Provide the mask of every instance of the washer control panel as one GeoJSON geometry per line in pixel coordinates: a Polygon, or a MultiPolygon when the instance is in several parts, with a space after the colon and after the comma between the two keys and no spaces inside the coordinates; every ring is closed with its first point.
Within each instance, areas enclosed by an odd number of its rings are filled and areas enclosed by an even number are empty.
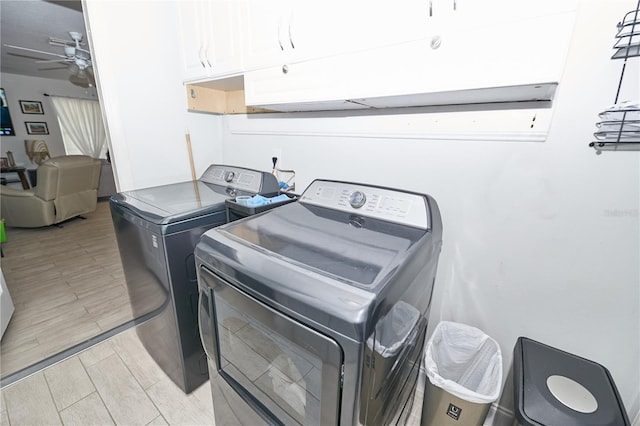
{"type": "Polygon", "coordinates": [[[220,165],[210,165],[200,178],[203,182],[242,190],[255,193],[262,192],[278,192],[279,188],[276,178],[269,173],[251,169],[220,165]]]}
{"type": "Polygon", "coordinates": [[[367,216],[424,229],[430,229],[429,215],[426,196],[419,194],[398,190],[360,184],[321,180],[314,180],[300,197],[299,202],[310,204],[342,211],[356,213],[363,216],[367,216]]]}

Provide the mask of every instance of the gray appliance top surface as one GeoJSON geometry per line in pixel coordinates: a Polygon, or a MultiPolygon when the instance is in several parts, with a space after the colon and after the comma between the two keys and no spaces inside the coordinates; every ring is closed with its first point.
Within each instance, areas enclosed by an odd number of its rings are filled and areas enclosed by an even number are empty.
{"type": "Polygon", "coordinates": [[[343,212],[301,203],[293,203],[273,210],[266,214],[225,225],[219,232],[231,234],[234,238],[251,244],[294,262],[303,267],[366,287],[374,284],[381,273],[399,262],[401,258],[427,231],[421,229],[402,225],[373,218],[367,218],[343,212]]]}
{"type": "Polygon", "coordinates": [[[126,205],[134,210],[142,217],[154,223],[170,223],[177,220],[183,220],[189,217],[196,217],[214,211],[225,209],[225,200],[233,197],[235,193],[224,187],[205,183],[198,180],[123,192],[112,197],[116,202],[126,205]]]}
{"type": "MultiPolygon", "coordinates": [[[[360,340],[369,334],[369,318],[379,303],[392,303],[405,291],[409,301],[416,297],[422,313],[426,309],[422,302],[429,303],[433,278],[429,272],[434,270],[441,245],[442,226],[437,205],[432,198],[422,194],[420,202],[410,193],[396,192],[394,199],[412,199],[411,205],[427,216],[420,221],[412,208],[395,208],[399,203],[392,203],[393,213],[376,211],[390,206],[388,198],[378,197],[376,206],[358,202],[360,197],[351,197],[352,183],[345,203],[342,189],[330,192],[326,181],[320,181],[309,187],[297,202],[288,204],[211,229],[203,233],[195,249],[196,263],[258,298],[268,300],[294,317],[305,317],[342,335],[360,340]],[[313,199],[305,197],[310,187],[313,191],[313,199]]],[[[358,189],[371,201],[377,191],[375,187],[358,189]]]]}
{"type": "Polygon", "coordinates": [[[212,213],[226,210],[225,201],[238,195],[253,195],[257,193],[273,193],[278,191],[278,184],[276,179],[269,173],[238,167],[222,165],[210,165],[199,180],[178,183],[122,192],[111,197],[112,204],[125,206],[140,217],[154,224],[164,225],[202,216],[212,213]]]}

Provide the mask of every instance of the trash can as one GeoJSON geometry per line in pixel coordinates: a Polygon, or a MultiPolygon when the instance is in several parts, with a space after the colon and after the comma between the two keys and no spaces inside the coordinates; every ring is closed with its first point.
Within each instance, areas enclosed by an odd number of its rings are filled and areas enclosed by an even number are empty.
{"type": "Polygon", "coordinates": [[[521,336],[517,341],[514,350],[513,368],[514,410],[516,425],[611,426],[617,425],[624,426],[630,423],[614,382],[608,370],[600,364],[521,336]]]}
{"type": "Polygon", "coordinates": [[[500,393],[502,380],[502,358],[500,348],[497,342],[477,328],[453,322],[443,321],[438,324],[426,346],[425,357],[426,380],[421,422],[421,426],[444,426],[451,425],[478,426],[482,425],[492,402],[496,401],[500,393]]]}

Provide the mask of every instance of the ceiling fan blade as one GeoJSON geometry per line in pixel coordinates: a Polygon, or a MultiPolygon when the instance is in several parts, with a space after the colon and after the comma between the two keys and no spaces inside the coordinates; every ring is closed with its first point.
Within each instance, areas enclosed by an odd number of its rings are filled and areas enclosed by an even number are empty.
{"type": "Polygon", "coordinates": [[[37,50],[23,47],[6,44],[4,44],[4,46],[11,48],[28,51],[38,53],[55,56],[62,58],[67,58],[67,56],[54,53],[37,50]]]}
{"type": "Polygon", "coordinates": [[[70,63],[74,62],[73,59],[72,59],[66,58],[68,59],[61,59],[43,60],[38,60],[34,62],[36,63],[50,63],[59,62],[70,63]]]}
{"type": "Polygon", "coordinates": [[[76,47],[76,50],[79,51],[84,52],[90,55],[91,52],[88,50],[81,48],[76,47]]]}
{"type": "Polygon", "coordinates": [[[67,40],[59,39],[53,37],[49,37],[49,43],[50,45],[61,46],[75,46],[75,42],[71,40],[67,40]]]}

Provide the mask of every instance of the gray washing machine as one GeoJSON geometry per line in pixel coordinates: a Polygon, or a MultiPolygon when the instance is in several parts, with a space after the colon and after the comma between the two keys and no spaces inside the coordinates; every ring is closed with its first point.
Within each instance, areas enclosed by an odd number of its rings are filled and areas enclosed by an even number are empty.
{"type": "Polygon", "coordinates": [[[361,184],[316,179],[295,202],[212,229],[204,233],[195,250],[200,295],[198,307],[201,337],[208,359],[216,425],[272,424],[299,425],[373,425],[404,424],[409,414],[422,356],[434,282],[442,241],[442,225],[438,207],[434,199],[427,195],[361,184]]]}
{"type": "Polygon", "coordinates": [[[169,377],[187,394],[208,379],[206,360],[199,337],[196,313],[197,299],[197,279],[193,251],[202,233],[227,221],[225,201],[235,196],[278,192],[278,183],[274,176],[266,172],[223,165],[211,165],[198,180],[124,192],[110,197],[111,212],[134,317],[141,323],[136,328],[138,336],[147,350],[169,377]]]}

